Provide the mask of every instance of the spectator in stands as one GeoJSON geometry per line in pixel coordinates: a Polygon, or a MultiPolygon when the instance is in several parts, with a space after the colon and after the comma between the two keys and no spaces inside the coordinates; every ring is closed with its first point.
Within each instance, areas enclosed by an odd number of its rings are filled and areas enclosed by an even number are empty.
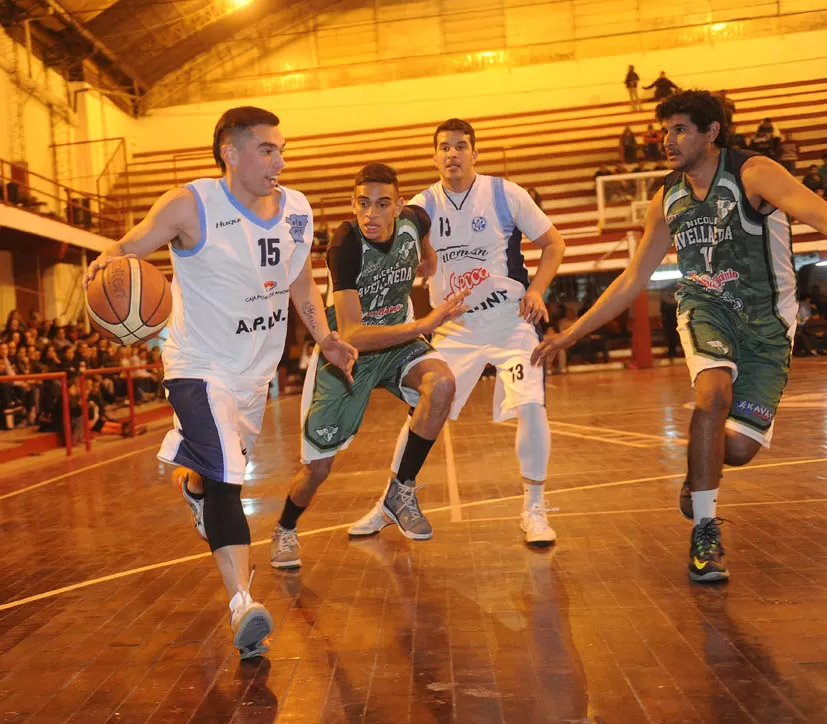
{"type": "Polygon", "coordinates": [[[775,156],[778,139],[765,131],[759,131],[754,135],[749,144],[749,150],[766,156],[772,158],[776,157],[775,156]]]}
{"type": "Polygon", "coordinates": [[[821,355],[827,354],[827,321],[817,309],[814,309],[811,315],[803,327],[803,334],[808,340],[810,349],[821,355]]]}
{"type": "Polygon", "coordinates": [[[67,325],[66,332],[66,337],[72,345],[76,345],[78,343],[80,335],[80,328],[76,323],[72,323],[67,325]]]}
{"type": "Polygon", "coordinates": [[[735,122],[728,127],[729,131],[728,146],[735,149],[742,150],[746,149],[748,145],[745,136],[738,131],[735,122]]]}
{"type": "Polygon", "coordinates": [[[638,84],[640,79],[633,65],[629,65],[628,68],[624,83],[628,93],[633,110],[638,111],[641,109],[641,103],[638,94],[638,84]]]}
{"type": "Polygon", "coordinates": [[[810,290],[809,295],[810,302],[813,310],[818,309],[824,316],[826,310],[824,303],[821,297],[820,285],[813,285],[810,290]]]}
{"type": "Polygon", "coordinates": [[[626,163],[633,163],[637,160],[638,150],[637,140],[634,133],[628,125],[621,135],[619,140],[620,148],[620,160],[626,163]]]}
{"type": "Polygon", "coordinates": [[[7,320],[3,335],[3,340],[9,341],[15,333],[19,333],[24,329],[19,316],[13,316],[17,314],[16,310],[12,310],[7,320]]]}
{"type": "Polygon", "coordinates": [[[814,164],[809,167],[807,174],[806,173],[802,179],[802,183],[809,189],[820,196],[824,196],[824,182],[820,173],[817,165],[814,164]]]}
{"type": "Polygon", "coordinates": [[[822,155],[822,163],[819,168],[819,172],[824,182],[824,188],[827,188],[827,150],[822,155]]]}
{"type": "Polygon", "coordinates": [[[643,135],[643,139],[644,154],[645,158],[651,161],[657,161],[662,157],[663,153],[662,146],[663,138],[663,134],[660,129],[656,129],[653,124],[649,124],[643,135]]]}
{"type": "Polygon", "coordinates": [[[665,71],[661,71],[658,78],[651,84],[644,89],[655,89],[654,96],[654,100],[659,100],[667,98],[672,95],[675,91],[680,91],[679,87],[666,77],[665,71]]]}
{"type": "Polygon", "coordinates": [[[603,163],[598,170],[594,175],[595,183],[598,178],[602,176],[607,176],[612,175],[612,171],[609,169],[608,164],[603,163]]]}
{"type": "Polygon", "coordinates": [[[54,332],[52,336],[52,343],[59,353],[63,351],[66,348],[72,346],[72,342],[67,338],[67,331],[65,326],[53,326],[54,332]]]}
{"type": "Polygon", "coordinates": [[[526,189],[528,194],[534,202],[536,206],[542,210],[543,206],[542,197],[535,187],[531,187],[526,189]]]}
{"type": "Polygon", "coordinates": [[[100,368],[116,367],[116,361],[111,351],[111,344],[109,340],[102,338],[97,343],[98,356],[97,365],[100,368]]]}
{"type": "Polygon", "coordinates": [[[776,131],[771,118],[766,118],[759,124],[756,134],[764,134],[768,135],[772,137],[777,136],[776,131]]]}
{"type": "Polygon", "coordinates": [[[79,359],[77,358],[74,346],[70,345],[64,348],[60,353],[61,360],[60,363],[59,371],[65,371],[69,375],[76,375],[79,373],[81,364],[79,359]]]}
{"type": "Polygon", "coordinates": [[[798,159],[798,148],[797,144],[793,139],[791,133],[784,132],[777,149],[777,159],[781,165],[793,175],[796,175],[796,163],[798,159]]]}
{"type": "Polygon", "coordinates": [[[83,363],[87,369],[94,369],[94,365],[90,363],[91,361],[91,354],[89,346],[85,341],[79,341],[75,346],[75,352],[79,363],[83,363]]]}

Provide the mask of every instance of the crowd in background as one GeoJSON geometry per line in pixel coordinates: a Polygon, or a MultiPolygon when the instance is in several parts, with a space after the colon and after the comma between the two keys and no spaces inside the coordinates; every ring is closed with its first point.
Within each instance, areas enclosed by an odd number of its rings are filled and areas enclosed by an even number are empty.
{"type": "MultiPolygon", "coordinates": [[[[93,429],[104,429],[104,425],[111,420],[107,410],[127,397],[126,373],[80,376],[81,372],[102,368],[137,367],[161,361],[159,346],[145,343],[134,346],[122,346],[93,332],[88,334],[77,324],[63,324],[57,319],[48,322],[34,309],[25,320],[17,310],[11,310],[0,336],[0,376],[17,377],[42,373],[65,372],[69,389],[71,413],[74,428],[82,417],[80,401],[80,383],[84,379],[89,400],[89,415],[93,429]]],[[[62,431],[60,380],[19,380],[0,383],[0,427],[37,426],[42,430],[62,431]]],[[[135,400],[139,403],[162,397],[162,370],[137,369],[132,372],[135,400]]]]}

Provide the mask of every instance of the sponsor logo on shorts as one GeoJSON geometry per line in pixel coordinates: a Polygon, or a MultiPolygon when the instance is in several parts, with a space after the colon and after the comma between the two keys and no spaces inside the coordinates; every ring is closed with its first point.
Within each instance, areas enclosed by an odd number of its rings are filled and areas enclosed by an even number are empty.
{"type": "Polygon", "coordinates": [[[730,350],[729,349],[728,345],[718,340],[714,340],[707,342],[707,346],[717,350],[723,354],[728,354],[730,350]]]}
{"type": "Polygon", "coordinates": [[[215,227],[217,229],[219,229],[233,226],[237,224],[241,223],[241,218],[234,218],[236,219],[224,220],[220,220],[216,222],[215,227]]]}
{"type": "Polygon", "coordinates": [[[339,426],[325,426],[314,431],[317,436],[325,441],[325,442],[330,443],[339,430],[339,426]]]}
{"type": "Polygon", "coordinates": [[[487,227],[487,222],[484,216],[476,216],[472,221],[471,226],[473,231],[477,233],[484,231],[487,227]]]}
{"type": "Polygon", "coordinates": [[[285,218],[290,227],[289,232],[293,241],[297,243],[302,243],[304,240],[304,235],[308,222],[308,215],[303,215],[293,214],[285,218]]]}
{"type": "Polygon", "coordinates": [[[488,257],[488,249],[480,247],[470,249],[463,245],[451,246],[436,250],[442,263],[449,263],[469,258],[474,260],[483,261],[488,257]]]}
{"type": "Polygon", "coordinates": [[[464,291],[474,289],[490,277],[489,272],[484,268],[478,267],[469,271],[458,273],[451,273],[449,280],[449,285],[450,291],[446,298],[449,299],[464,291]]]}
{"type": "Polygon", "coordinates": [[[773,412],[765,406],[745,400],[740,400],[736,406],[736,411],[757,417],[765,422],[771,422],[774,416],[773,412]]]}
{"type": "Polygon", "coordinates": [[[247,333],[261,331],[268,331],[272,329],[279,323],[286,322],[287,315],[280,309],[266,317],[262,316],[256,317],[251,320],[239,320],[237,326],[236,334],[247,333]]]}

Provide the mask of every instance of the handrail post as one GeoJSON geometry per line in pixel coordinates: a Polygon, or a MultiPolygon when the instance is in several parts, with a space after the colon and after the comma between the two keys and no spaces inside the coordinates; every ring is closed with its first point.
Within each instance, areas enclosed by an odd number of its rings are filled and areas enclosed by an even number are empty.
{"type": "Polygon", "coordinates": [[[89,423],[88,410],[88,397],[85,383],[87,378],[85,371],[79,374],[80,386],[81,412],[83,421],[83,428],[86,452],[91,452],[91,431],[89,423]]]}
{"type": "Polygon", "coordinates": [[[127,390],[129,402],[130,418],[130,425],[131,429],[130,436],[135,437],[136,433],[135,428],[136,424],[135,403],[135,397],[134,392],[132,370],[128,369],[126,370],[127,376],[127,390]]]}
{"type": "Polygon", "coordinates": [[[70,412],[69,397],[68,388],[67,375],[64,371],[60,379],[61,389],[63,426],[67,456],[71,456],[72,452],[72,436],[70,412]]]}

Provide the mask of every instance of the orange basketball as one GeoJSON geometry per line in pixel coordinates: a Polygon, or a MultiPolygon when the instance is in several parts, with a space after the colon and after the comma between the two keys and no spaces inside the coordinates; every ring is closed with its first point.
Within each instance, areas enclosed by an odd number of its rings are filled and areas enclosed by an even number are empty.
{"type": "Polygon", "coordinates": [[[93,327],[106,338],[118,341],[124,345],[136,344],[157,335],[166,324],[172,308],[172,298],[170,286],[163,274],[149,262],[132,258],[122,258],[111,262],[90,283],[87,292],[87,310],[93,327]]]}

